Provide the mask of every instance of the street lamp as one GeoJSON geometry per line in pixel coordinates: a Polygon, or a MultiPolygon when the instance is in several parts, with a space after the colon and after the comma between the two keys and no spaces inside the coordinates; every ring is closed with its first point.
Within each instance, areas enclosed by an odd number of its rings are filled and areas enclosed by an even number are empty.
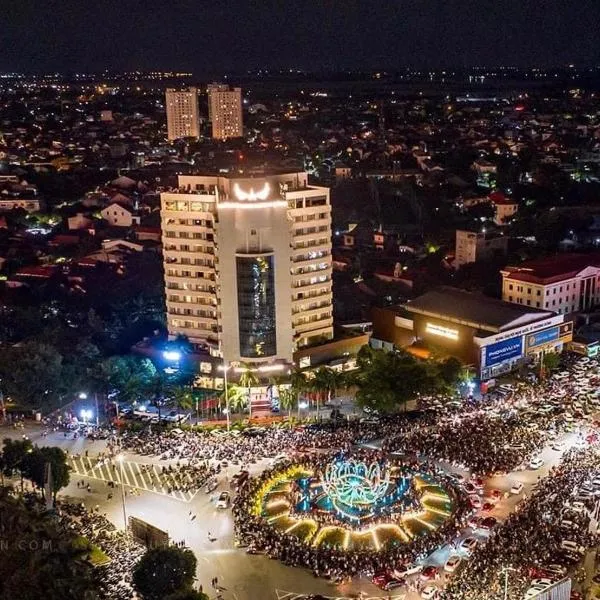
{"type": "Polygon", "coordinates": [[[505,567],[500,570],[500,572],[505,575],[504,576],[504,600],[508,600],[508,582],[509,580],[508,575],[510,571],[515,571],[517,570],[511,567],[505,567]]]}
{"type": "Polygon", "coordinates": [[[91,410],[87,409],[84,409],[80,411],[80,415],[84,422],[84,424],[87,424],[90,419],[92,418],[93,414],[91,410]]]}
{"type": "Polygon", "coordinates": [[[121,493],[122,505],[124,524],[124,528],[126,536],[127,537],[128,530],[127,525],[127,516],[126,511],[124,483],[123,468],[124,457],[123,454],[118,454],[116,458],[119,463],[120,467],[120,473],[121,493]]]}
{"type": "Polygon", "coordinates": [[[227,431],[231,430],[230,429],[230,421],[229,400],[228,387],[227,374],[230,367],[223,360],[223,365],[219,366],[219,370],[222,370],[224,375],[224,380],[225,402],[225,408],[222,412],[226,415],[227,431]]]}

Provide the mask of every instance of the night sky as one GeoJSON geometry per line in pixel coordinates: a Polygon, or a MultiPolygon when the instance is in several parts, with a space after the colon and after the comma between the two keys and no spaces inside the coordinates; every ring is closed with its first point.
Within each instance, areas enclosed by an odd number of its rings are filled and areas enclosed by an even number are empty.
{"type": "Polygon", "coordinates": [[[310,70],[340,68],[361,69],[409,66],[456,67],[482,65],[551,66],[567,64],[600,65],[600,0],[215,0],[6,0],[0,14],[0,71],[62,72],[141,69],[190,70],[197,74],[274,67],[296,67],[310,70]]]}

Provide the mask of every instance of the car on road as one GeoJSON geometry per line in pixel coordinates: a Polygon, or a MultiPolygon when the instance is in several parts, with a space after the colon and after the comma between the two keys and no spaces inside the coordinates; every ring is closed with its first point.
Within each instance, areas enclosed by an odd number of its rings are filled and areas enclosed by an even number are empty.
{"type": "Polygon", "coordinates": [[[495,506],[495,504],[491,502],[485,502],[482,507],[482,511],[487,512],[494,510],[495,506]]]}
{"type": "Polygon", "coordinates": [[[420,579],[424,581],[428,581],[436,579],[438,575],[438,568],[434,566],[427,566],[421,571],[420,575],[420,579]]]}
{"type": "Polygon", "coordinates": [[[401,587],[406,583],[404,579],[396,577],[393,573],[389,572],[383,572],[373,575],[372,582],[377,586],[383,590],[387,591],[401,587]]]}
{"type": "Polygon", "coordinates": [[[560,548],[567,551],[572,553],[581,555],[585,553],[585,547],[579,545],[571,540],[561,540],[560,548]]]}
{"type": "Polygon", "coordinates": [[[481,499],[478,495],[472,494],[470,495],[469,496],[469,501],[472,508],[478,509],[482,507],[482,503],[481,499]]]}
{"type": "Polygon", "coordinates": [[[532,579],[531,586],[540,586],[547,587],[551,586],[554,582],[554,580],[550,578],[544,577],[546,578],[537,578],[533,580],[532,579]]]}
{"type": "Polygon", "coordinates": [[[544,460],[540,457],[535,457],[530,460],[529,464],[529,468],[533,470],[537,470],[538,469],[544,465],[544,460]]]}
{"type": "Polygon", "coordinates": [[[465,554],[470,555],[474,552],[478,544],[478,540],[476,538],[469,536],[460,542],[459,546],[459,550],[462,550],[465,554]]]}
{"type": "Polygon", "coordinates": [[[420,595],[423,600],[433,600],[438,594],[438,590],[435,586],[429,585],[422,590],[420,595]]]}
{"type": "Polygon", "coordinates": [[[561,441],[556,441],[551,445],[551,449],[554,451],[561,452],[565,450],[565,443],[561,441]]]}
{"type": "Polygon", "coordinates": [[[563,519],[560,523],[560,529],[567,532],[579,530],[579,525],[571,520],[567,519],[563,519]]]}
{"type": "Polygon", "coordinates": [[[446,563],[443,570],[447,573],[454,573],[460,565],[462,561],[462,557],[455,555],[449,558],[446,563]]]}
{"type": "Polygon", "coordinates": [[[537,596],[549,586],[539,585],[537,586],[531,586],[526,592],[524,598],[524,600],[529,600],[534,598],[537,596]]]}
{"type": "Polygon", "coordinates": [[[471,482],[466,482],[464,486],[465,491],[469,494],[476,494],[478,491],[474,484],[471,482]]]}
{"type": "Polygon", "coordinates": [[[216,506],[219,509],[226,509],[230,506],[231,497],[230,493],[226,491],[223,491],[219,496],[217,501],[216,506]]]}
{"type": "Polygon", "coordinates": [[[516,482],[512,487],[511,486],[510,493],[514,495],[518,495],[521,494],[524,488],[524,484],[520,482],[516,482]]]}
{"type": "Polygon", "coordinates": [[[205,489],[205,493],[210,493],[214,491],[218,486],[218,481],[216,477],[213,477],[206,482],[205,489]]]}
{"type": "Polygon", "coordinates": [[[489,491],[488,498],[489,501],[496,503],[501,499],[503,494],[501,490],[497,489],[493,489],[489,491]]]}
{"type": "Polygon", "coordinates": [[[495,517],[490,516],[481,520],[479,524],[479,528],[485,530],[491,530],[497,525],[498,521],[495,517]]]}
{"type": "Polygon", "coordinates": [[[399,578],[407,577],[416,574],[420,573],[423,569],[423,565],[415,562],[416,563],[412,563],[405,565],[401,565],[396,569],[394,571],[394,575],[399,578]]]}

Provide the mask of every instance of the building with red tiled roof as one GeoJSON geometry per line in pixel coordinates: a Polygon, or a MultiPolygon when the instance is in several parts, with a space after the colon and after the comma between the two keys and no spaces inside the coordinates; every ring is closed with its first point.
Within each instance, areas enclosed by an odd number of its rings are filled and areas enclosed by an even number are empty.
{"type": "Polygon", "coordinates": [[[494,191],[488,195],[489,201],[493,204],[495,212],[494,213],[494,222],[498,225],[503,225],[518,211],[518,203],[507,197],[500,191],[494,191]]]}
{"type": "Polygon", "coordinates": [[[503,300],[532,307],[551,310],[563,314],[588,310],[600,303],[600,252],[590,254],[566,254],[525,262],[517,266],[508,266],[501,271],[503,279],[502,290],[503,300]]]}

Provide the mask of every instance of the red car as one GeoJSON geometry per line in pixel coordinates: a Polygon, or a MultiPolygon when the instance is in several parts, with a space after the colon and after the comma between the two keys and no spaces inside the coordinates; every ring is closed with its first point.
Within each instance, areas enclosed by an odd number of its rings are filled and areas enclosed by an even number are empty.
{"type": "Polygon", "coordinates": [[[381,589],[386,591],[394,589],[405,585],[405,579],[396,578],[391,572],[382,572],[374,575],[372,579],[372,582],[381,589]]]}
{"type": "Polygon", "coordinates": [[[434,566],[427,566],[421,571],[420,578],[425,581],[429,581],[434,579],[437,577],[438,573],[438,568],[434,566]]]}
{"type": "Polygon", "coordinates": [[[491,516],[490,516],[481,520],[479,524],[479,528],[486,530],[490,530],[494,528],[497,524],[498,522],[496,518],[491,516]]]}
{"type": "Polygon", "coordinates": [[[493,489],[492,491],[491,489],[488,495],[491,500],[495,502],[499,501],[502,497],[503,496],[503,492],[502,491],[497,489],[493,489]]]}
{"type": "Polygon", "coordinates": [[[491,502],[485,502],[482,507],[482,511],[487,512],[491,511],[495,508],[495,504],[491,502]]]}

